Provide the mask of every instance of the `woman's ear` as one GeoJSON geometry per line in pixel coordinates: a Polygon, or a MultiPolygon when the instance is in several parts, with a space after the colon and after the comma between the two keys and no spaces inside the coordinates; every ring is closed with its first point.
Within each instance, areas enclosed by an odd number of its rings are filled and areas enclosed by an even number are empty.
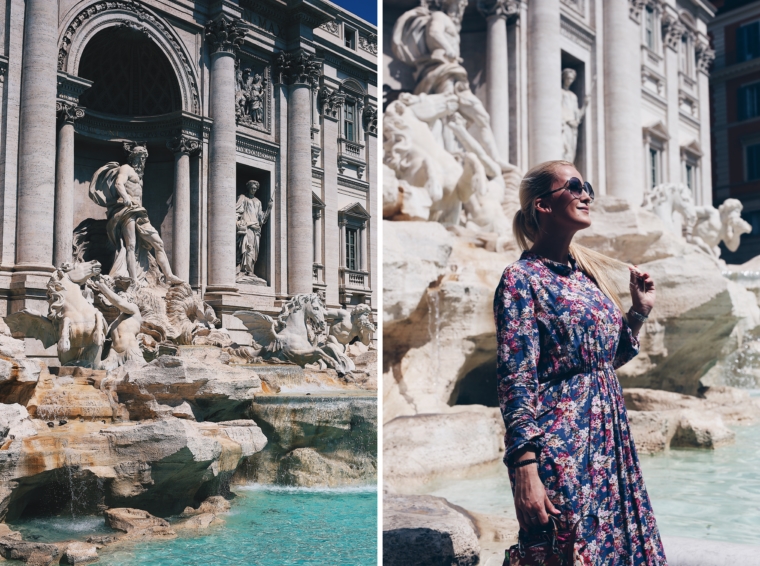
{"type": "Polygon", "coordinates": [[[551,202],[551,198],[540,197],[534,201],[534,206],[537,213],[551,213],[552,211],[551,202]]]}

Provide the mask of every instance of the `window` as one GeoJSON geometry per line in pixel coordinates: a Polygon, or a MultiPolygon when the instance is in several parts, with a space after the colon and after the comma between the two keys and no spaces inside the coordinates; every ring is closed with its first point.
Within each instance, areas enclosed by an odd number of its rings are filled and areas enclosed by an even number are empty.
{"type": "Polygon", "coordinates": [[[688,38],[685,34],[681,39],[680,46],[680,71],[684,73],[684,74],[688,74],[689,70],[689,45],[688,38]]]}
{"type": "Polygon", "coordinates": [[[660,158],[661,152],[657,149],[651,148],[649,149],[650,161],[650,182],[651,188],[653,188],[660,184],[660,158]]]}
{"type": "Polygon", "coordinates": [[[755,58],[760,57],[760,21],[756,21],[742,26],[737,29],[736,38],[737,62],[747,61],[755,58]]]}
{"type": "Polygon", "coordinates": [[[344,41],[345,47],[354,50],[356,43],[356,32],[349,28],[344,27],[344,41]]]}
{"type": "Polygon", "coordinates": [[[747,181],[753,181],[760,180],[760,143],[754,143],[756,144],[745,146],[746,178],[747,181]]]}
{"type": "Polygon", "coordinates": [[[646,45],[649,49],[654,50],[655,48],[655,16],[654,11],[651,7],[647,7],[645,15],[645,37],[646,45]]]}
{"type": "Polygon", "coordinates": [[[345,105],[344,135],[344,138],[349,141],[355,141],[355,121],[356,107],[354,103],[347,102],[345,105]]]}
{"type": "Polygon", "coordinates": [[[358,270],[358,230],[354,228],[346,228],[346,268],[350,270],[358,270]]]}
{"type": "Polygon", "coordinates": [[[746,120],[760,115],[760,82],[740,87],[737,92],[738,98],[738,120],[746,120]]]}
{"type": "Polygon", "coordinates": [[[685,168],[685,183],[689,189],[694,189],[694,165],[686,163],[685,168]]]}

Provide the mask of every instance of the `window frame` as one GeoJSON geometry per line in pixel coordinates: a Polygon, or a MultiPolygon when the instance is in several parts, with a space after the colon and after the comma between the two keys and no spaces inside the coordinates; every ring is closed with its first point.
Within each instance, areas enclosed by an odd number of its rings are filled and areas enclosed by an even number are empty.
{"type": "Polygon", "coordinates": [[[760,181],[760,139],[754,138],[743,144],[742,152],[744,175],[744,181],[748,183],[751,182],[760,181]],[[755,166],[755,176],[750,178],[750,161],[752,161],[755,166]],[[751,148],[756,152],[756,159],[752,160],[749,159],[748,153],[751,148]]]}
{"type": "Polygon", "coordinates": [[[760,81],[756,81],[751,83],[741,85],[737,90],[737,121],[744,121],[759,117],[760,115],[760,81]],[[748,109],[750,97],[743,98],[741,93],[748,93],[750,88],[755,91],[754,104],[754,114],[744,113],[742,109],[748,109]]]}
{"type": "Polygon", "coordinates": [[[355,101],[346,99],[344,105],[343,128],[343,138],[347,141],[357,143],[356,118],[357,110],[357,104],[355,101]],[[349,119],[349,109],[351,109],[352,118],[349,119]],[[349,137],[349,127],[350,126],[351,134],[349,137]]]}
{"type": "Polygon", "coordinates": [[[745,23],[736,28],[735,48],[736,54],[736,62],[740,63],[752,60],[760,57],[760,20],[756,20],[751,22],[745,23]],[[744,50],[740,49],[740,38],[744,35],[741,30],[748,30],[753,26],[757,31],[757,36],[755,50],[752,54],[746,52],[748,47],[745,40],[744,50]]]}
{"type": "Polygon", "coordinates": [[[657,52],[658,43],[657,42],[657,15],[654,8],[648,5],[645,7],[644,18],[644,42],[645,46],[654,52],[657,52]],[[651,24],[651,30],[650,27],[650,22],[651,24]]]}
{"type": "Polygon", "coordinates": [[[344,47],[355,51],[357,47],[357,36],[358,32],[354,29],[344,25],[343,36],[344,43],[344,47]]]}

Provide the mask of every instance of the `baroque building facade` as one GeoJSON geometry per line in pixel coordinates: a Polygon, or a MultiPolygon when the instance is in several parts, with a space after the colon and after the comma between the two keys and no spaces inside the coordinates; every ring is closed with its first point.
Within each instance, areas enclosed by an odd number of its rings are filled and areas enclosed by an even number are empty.
{"type": "Polygon", "coordinates": [[[377,43],[375,27],[327,1],[309,0],[295,4],[281,0],[162,1],[144,0],[11,0],[0,5],[1,124],[0,149],[0,287],[2,316],[29,307],[46,310],[46,284],[54,267],[78,259],[93,259],[99,244],[107,245],[106,234],[97,230],[108,214],[92,195],[96,174],[106,163],[125,164],[125,148],[143,147],[147,156],[141,172],[142,201],[151,225],[158,231],[174,275],[187,283],[219,313],[225,326],[236,328],[232,312],[245,308],[276,314],[282,301],[295,294],[318,292],[330,308],[366,303],[376,309],[376,261],[377,43]]]}
{"type": "Polygon", "coordinates": [[[752,232],[743,238],[742,246],[734,253],[727,252],[725,256],[731,263],[743,263],[760,254],[760,2],[729,2],[716,2],[720,9],[709,27],[716,53],[716,58],[710,78],[713,113],[712,127],[714,167],[713,171],[714,189],[716,203],[732,197],[743,203],[743,216],[752,226],[752,232]]]}
{"type": "MultiPolygon", "coordinates": [[[[708,74],[714,55],[707,34],[707,23],[714,17],[714,6],[701,0],[502,0],[433,0],[422,3],[422,9],[462,12],[458,45],[471,88],[490,115],[490,125],[502,157],[523,171],[546,160],[570,158],[598,193],[620,196],[639,206],[647,190],[670,182],[689,186],[695,205],[712,205],[709,87],[708,74]]],[[[415,0],[391,0],[384,2],[384,58],[384,105],[415,88],[414,68],[401,63],[392,51],[394,21],[421,4],[415,0]]]]}

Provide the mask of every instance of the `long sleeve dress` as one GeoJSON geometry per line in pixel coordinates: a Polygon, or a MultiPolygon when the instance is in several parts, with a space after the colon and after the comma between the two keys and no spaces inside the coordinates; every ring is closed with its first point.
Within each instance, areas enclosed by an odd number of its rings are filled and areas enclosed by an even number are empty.
{"type": "MultiPolygon", "coordinates": [[[[622,390],[614,370],[629,361],[638,353],[639,343],[616,306],[578,267],[572,257],[568,266],[526,251],[519,260],[506,268],[495,294],[494,307],[498,344],[497,365],[499,402],[506,428],[505,463],[511,464],[515,453],[530,445],[538,452],[538,471],[550,500],[562,513],[562,519],[572,525],[584,515],[593,514],[599,517],[600,527],[593,538],[584,533],[588,545],[582,553],[583,565],[604,566],[666,566],[666,559],[629,428],[622,390]]],[[[514,490],[514,473],[510,469],[510,477],[514,490]]]]}

